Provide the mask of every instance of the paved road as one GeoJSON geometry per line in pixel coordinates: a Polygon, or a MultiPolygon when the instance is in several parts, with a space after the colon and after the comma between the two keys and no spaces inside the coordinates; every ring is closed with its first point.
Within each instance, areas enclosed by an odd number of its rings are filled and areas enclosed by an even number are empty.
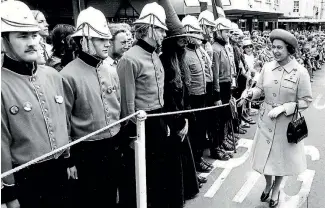
{"type": "MultiPolygon", "coordinates": [[[[208,178],[208,182],[202,188],[199,195],[186,203],[186,207],[193,208],[229,208],[267,208],[269,204],[260,202],[259,198],[265,186],[265,182],[264,177],[255,172],[251,168],[249,154],[256,126],[254,124],[245,135],[241,135],[242,139],[239,142],[238,152],[232,160],[226,162],[210,160],[217,167],[209,174],[201,174],[208,178]]],[[[314,100],[310,107],[303,112],[308,124],[309,131],[309,135],[305,142],[305,151],[307,156],[308,168],[304,173],[298,176],[288,177],[284,183],[280,198],[280,202],[279,207],[300,207],[325,208],[325,108],[325,66],[322,70],[315,72],[314,82],[312,83],[313,95],[314,100]]]]}

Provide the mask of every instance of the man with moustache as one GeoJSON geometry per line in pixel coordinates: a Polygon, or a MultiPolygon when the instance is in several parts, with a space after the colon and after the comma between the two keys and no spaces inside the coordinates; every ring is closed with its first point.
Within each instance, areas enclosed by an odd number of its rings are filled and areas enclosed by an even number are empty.
{"type": "MultiPolygon", "coordinates": [[[[39,43],[39,27],[27,5],[19,1],[6,1],[1,4],[1,34],[3,47],[5,52],[3,65],[1,71],[1,172],[6,172],[65,145],[69,142],[64,95],[64,82],[61,75],[54,69],[46,66],[37,65],[36,62],[38,57],[37,50],[39,43]]],[[[68,179],[67,166],[68,150],[65,150],[42,160],[2,179],[1,199],[2,207],[52,208],[67,207],[67,187],[68,179]]]]}
{"type": "MultiPolygon", "coordinates": [[[[108,55],[110,45],[109,41],[112,37],[104,14],[100,11],[89,6],[88,8],[80,12],[77,21],[77,31],[72,35],[79,49],[79,57],[71,62],[63,68],[60,72],[69,84],[65,88],[67,113],[69,120],[69,132],[71,140],[76,140],[113,123],[120,119],[120,89],[119,80],[113,63],[105,61],[108,55]]],[[[119,173],[120,159],[120,153],[118,149],[120,141],[122,141],[120,133],[120,123],[98,134],[88,138],[84,141],[72,147],[71,153],[70,172],[73,178],[78,180],[80,198],[78,207],[116,207],[117,190],[119,173]]]]}

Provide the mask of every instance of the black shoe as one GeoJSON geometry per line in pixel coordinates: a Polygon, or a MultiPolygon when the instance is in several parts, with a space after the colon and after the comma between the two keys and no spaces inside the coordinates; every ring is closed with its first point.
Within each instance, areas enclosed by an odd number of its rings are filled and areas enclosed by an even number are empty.
{"type": "Polygon", "coordinates": [[[201,158],[201,161],[209,167],[212,168],[214,168],[214,166],[203,158],[201,158]]]}
{"type": "Polygon", "coordinates": [[[196,170],[199,172],[208,173],[213,170],[212,169],[212,168],[208,166],[203,162],[201,160],[201,162],[197,164],[196,162],[196,170]]]}
{"type": "Polygon", "coordinates": [[[207,182],[207,178],[199,176],[197,176],[199,184],[200,183],[206,183],[207,182]]]}
{"type": "Polygon", "coordinates": [[[271,198],[269,205],[270,208],[276,208],[277,207],[279,203],[280,191],[278,192],[278,196],[277,200],[272,200],[271,198]]]}
{"type": "Polygon", "coordinates": [[[213,150],[211,150],[210,155],[211,158],[219,160],[226,161],[230,159],[231,157],[223,150],[219,148],[213,150]]]}
{"type": "Polygon", "coordinates": [[[222,148],[226,151],[234,151],[234,146],[231,144],[226,140],[225,139],[221,147],[222,148]]]}
{"type": "Polygon", "coordinates": [[[199,181],[199,188],[202,188],[203,187],[203,183],[200,183],[199,181]]]}
{"type": "Polygon", "coordinates": [[[263,190],[263,192],[260,199],[262,202],[266,202],[266,201],[269,197],[274,185],[274,181],[268,193],[265,193],[263,190]]]}

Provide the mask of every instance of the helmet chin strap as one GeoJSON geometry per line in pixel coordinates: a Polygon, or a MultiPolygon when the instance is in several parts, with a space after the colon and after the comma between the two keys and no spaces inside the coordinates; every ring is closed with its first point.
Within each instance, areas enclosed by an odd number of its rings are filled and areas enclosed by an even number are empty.
{"type": "Polygon", "coordinates": [[[4,42],[3,40],[5,54],[12,59],[20,62],[23,62],[22,58],[15,52],[11,44],[7,38],[8,37],[3,37],[4,42]]]}

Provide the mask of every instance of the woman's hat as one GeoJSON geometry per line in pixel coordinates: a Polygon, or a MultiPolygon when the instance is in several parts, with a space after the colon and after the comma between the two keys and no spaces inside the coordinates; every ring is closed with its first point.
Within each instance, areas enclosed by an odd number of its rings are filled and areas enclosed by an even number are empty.
{"type": "Polygon", "coordinates": [[[252,39],[244,39],[242,43],[243,45],[243,47],[250,45],[253,45],[252,41],[250,40],[252,39]]]}
{"type": "Polygon", "coordinates": [[[298,42],[295,36],[289,32],[285,30],[281,29],[276,29],[271,32],[270,37],[271,42],[272,42],[276,39],[277,39],[281,40],[295,48],[299,47],[298,46],[298,42]]]}

